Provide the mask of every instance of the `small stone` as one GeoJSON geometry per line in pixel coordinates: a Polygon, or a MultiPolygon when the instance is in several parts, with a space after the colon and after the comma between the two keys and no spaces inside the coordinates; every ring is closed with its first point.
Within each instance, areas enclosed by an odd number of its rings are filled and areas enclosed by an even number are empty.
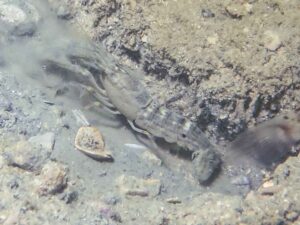
{"type": "Polygon", "coordinates": [[[117,196],[109,194],[107,194],[104,198],[103,196],[103,201],[108,205],[115,205],[121,201],[121,198],[117,196]]]}
{"type": "Polygon", "coordinates": [[[78,199],[78,192],[76,191],[70,191],[66,193],[61,197],[61,201],[62,199],[66,204],[70,204],[78,199]]]}
{"type": "Polygon", "coordinates": [[[213,151],[209,149],[207,150],[200,150],[194,153],[192,157],[192,161],[194,170],[194,175],[197,180],[198,180],[200,184],[204,184],[210,181],[218,171],[220,167],[221,161],[219,156],[213,151]]]}
{"type": "Polygon", "coordinates": [[[273,195],[278,192],[282,189],[280,186],[271,186],[269,187],[263,187],[259,188],[258,192],[262,195],[273,195]]]}
{"type": "Polygon", "coordinates": [[[233,3],[225,7],[226,12],[228,13],[231,18],[236,19],[240,19],[244,16],[245,16],[247,12],[245,8],[242,4],[238,3],[233,3]]]}
{"type": "Polygon", "coordinates": [[[155,155],[149,151],[145,151],[142,155],[142,157],[146,162],[151,164],[152,165],[157,166],[161,166],[162,164],[161,158],[160,160],[156,155],[155,155]]]}
{"type": "Polygon", "coordinates": [[[59,193],[63,191],[67,185],[67,172],[66,167],[56,162],[51,161],[44,165],[42,169],[40,174],[36,180],[37,188],[38,193],[41,195],[46,195],[59,193]]]}
{"type": "Polygon", "coordinates": [[[101,216],[109,220],[111,219],[112,220],[117,222],[122,223],[122,219],[119,213],[115,211],[110,207],[104,204],[100,205],[99,209],[101,216]]]}
{"type": "Polygon", "coordinates": [[[285,214],[285,218],[288,220],[293,222],[297,220],[299,216],[299,213],[295,211],[289,211],[285,214]]]}
{"type": "Polygon", "coordinates": [[[18,177],[13,177],[7,184],[7,186],[11,189],[15,189],[19,188],[19,186],[20,178],[18,177]]]}
{"type": "Polygon", "coordinates": [[[4,152],[4,157],[5,157],[7,161],[9,166],[19,167],[19,168],[30,171],[33,171],[41,168],[41,165],[45,163],[45,161],[49,158],[51,153],[51,149],[43,148],[43,146],[33,144],[28,141],[20,141],[11,147],[7,147],[4,152]]]}
{"type": "Polygon", "coordinates": [[[122,219],[119,213],[115,211],[111,211],[113,212],[110,214],[110,219],[116,222],[121,223],[122,223],[122,219]]]}
{"type": "Polygon", "coordinates": [[[73,17],[73,16],[69,10],[68,9],[68,8],[61,5],[57,10],[57,17],[61,19],[68,20],[72,19],[73,17]]]}
{"type": "Polygon", "coordinates": [[[8,5],[4,4],[2,5],[1,3],[0,8],[0,20],[2,20],[6,22],[15,24],[19,24],[25,21],[27,17],[24,11],[18,7],[13,5],[8,5]]]}
{"type": "Polygon", "coordinates": [[[215,17],[215,14],[209,9],[202,9],[201,13],[204,18],[210,18],[215,17]]]}
{"type": "Polygon", "coordinates": [[[269,50],[270,51],[275,51],[279,49],[282,45],[282,43],[278,34],[273,31],[267,30],[269,31],[265,31],[264,36],[264,44],[265,48],[269,50]]]}
{"type": "Polygon", "coordinates": [[[1,4],[0,7],[0,21],[4,22],[4,24],[11,35],[15,36],[32,36],[36,31],[37,27],[37,23],[40,18],[35,7],[25,1],[22,5],[5,4],[1,4]]]}
{"type": "Polygon", "coordinates": [[[54,133],[50,132],[49,132],[42,135],[32,136],[34,137],[29,138],[29,142],[36,145],[40,145],[44,148],[49,150],[53,150],[54,145],[55,141],[55,137],[54,133]]]}
{"type": "Polygon", "coordinates": [[[207,43],[211,45],[215,45],[218,41],[218,36],[216,35],[212,36],[207,37],[207,43]]]}
{"type": "Polygon", "coordinates": [[[180,204],[181,202],[181,200],[176,197],[172,198],[170,198],[166,200],[168,203],[175,204],[180,204]]]}
{"type": "Polygon", "coordinates": [[[264,188],[269,188],[274,186],[274,184],[272,180],[271,180],[264,182],[262,186],[264,188]]]}
{"type": "Polygon", "coordinates": [[[161,187],[161,183],[160,180],[156,179],[140,179],[133,176],[129,176],[121,175],[117,180],[116,182],[120,192],[128,196],[152,197],[154,197],[160,194],[161,187]]]}

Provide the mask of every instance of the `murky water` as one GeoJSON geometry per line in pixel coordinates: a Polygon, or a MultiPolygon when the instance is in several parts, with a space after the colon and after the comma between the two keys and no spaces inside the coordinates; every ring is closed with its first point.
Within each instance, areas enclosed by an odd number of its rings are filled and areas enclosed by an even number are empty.
{"type": "MultiPolygon", "coordinates": [[[[2,15],[2,20],[0,26],[0,69],[2,73],[11,75],[20,83],[42,91],[44,98],[40,101],[46,101],[52,104],[63,106],[66,112],[71,114],[75,110],[81,110],[91,125],[99,127],[105,138],[108,148],[114,153],[115,163],[100,163],[89,158],[74,150],[73,143],[73,136],[65,130],[57,134],[56,144],[52,157],[66,163],[72,171],[83,179],[90,194],[109,192],[112,184],[118,176],[124,173],[140,177],[157,177],[162,181],[165,188],[168,192],[161,194],[163,195],[188,197],[190,195],[200,193],[207,190],[229,193],[237,193],[249,190],[231,184],[229,179],[225,176],[221,176],[209,187],[203,187],[192,181],[185,173],[175,172],[167,168],[144,163],[141,159],[141,155],[149,149],[137,140],[135,135],[121,119],[110,114],[98,106],[92,106],[96,99],[84,88],[84,71],[78,67],[74,67],[72,71],[64,70],[65,54],[81,46],[89,46],[89,41],[79,32],[71,29],[50,10],[46,3],[36,0],[28,4],[21,1],[1,1],[0,6],[8,15],[2,15]],[[51,61],[62,62],[62,68],[51,66],[51,61]],[[18,7],[24,10],[25,14],[20,11],[18,7]],[[143,147],[135,148],[134,145],[143,147]],[[109,175],[103,177],[104,173],[109,175]]],[[[96,53],[106,63],[105,67],[110,68],[115,66],[114,60],[99,46],[96,53]]],[[[169,154],[168,159],[176,164],[183,164],[187,162],[169,154]]],[[[74,136],[76,131],[75,121],[68,121],[74,136]]]]}

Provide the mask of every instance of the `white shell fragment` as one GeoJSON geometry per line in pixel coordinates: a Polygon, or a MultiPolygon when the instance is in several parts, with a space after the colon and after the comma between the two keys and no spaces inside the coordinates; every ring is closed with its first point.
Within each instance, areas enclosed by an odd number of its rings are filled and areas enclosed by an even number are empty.
{"type": "Polygon", "coordinates": [[[110,151],[105,150],[105,146],[102,135],[101,134],[98,128],[89,126],[82,126],[78,131],[75,140],[75,147],[82,152],[88,156],[94,159],[99,160],[112,161],[113,159],[112,155],[110,151]]]}

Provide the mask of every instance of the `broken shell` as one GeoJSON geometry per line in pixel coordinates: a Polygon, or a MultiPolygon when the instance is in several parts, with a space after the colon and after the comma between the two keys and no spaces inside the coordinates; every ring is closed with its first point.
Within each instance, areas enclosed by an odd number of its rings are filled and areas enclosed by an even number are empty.
{"type": "Polygon", "coordinates": [[[87,155],[94,159],[99,160],[109,160],[109,161],[113,160],[113,158],[110,151],[105,150],[105,145],[103,139],[103,138],[100,132],[96,127],[84,126],[79,129],[76,136],[75,141],[75,147],[82,152],[87,155]]]}

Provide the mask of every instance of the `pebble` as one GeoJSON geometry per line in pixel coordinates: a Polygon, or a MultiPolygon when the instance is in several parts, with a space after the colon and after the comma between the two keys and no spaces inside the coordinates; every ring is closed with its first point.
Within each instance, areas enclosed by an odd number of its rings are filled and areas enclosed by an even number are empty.
{"type": "Polygon", "coordinates": [[[75,191],[68,191],[66,194],[65,192],[61,198],[61,200],[63,200],[66,204],[70,204],[78,199],[78,195],[79,195],[77,191],[73,190],[75,191]]]}
{"type": "Polygon", "coordinates": [[[142,158],[148,163],[154,166],[161,166],[162,164],[162,160],[160,159],[154,154],[149,151],[145,151],[142,155],[142,158]]]}
{"type": "Polygon", "coordinates": [[[4,4],[0,5],[0,20],[1,21],[5,23],[2,25],[6,25],[11,34],[15,36],[32,36],[36,31],[37,27],[37,23],[40,18],[36,10],[33,6],[26,2],[22,4],[21,8],[20,9],[19,5],[8,4],[4,4]]]}
{"type": "Polygon", "coordinates": [[[299,213],[295,211],[289,211],[285,214],[285,218],[288,220],[293,222],[297,220],[299,216],[299,213]]]}
{"type": "Polygon", "coordinates": [[[41,147],[42,147],[49,150],[53,150],[54,145],[55,141],[55,134],[51,132],[48,132],[42,135],[39,135],[31,137],[28,141],[33,144],[36,145],[41,145],[41,147]]]}
{"type": "Polygon", "coordinates": [[[194,171],[194,175],[197,180],[202,184],[208,182],[214,175],[219,169],[221,162],[220,158],[219,157],[214,151],[208,150],[204,150],[202,151],[198,151],[193,154],[192,160],[194,171]]]}
{"type": "Polygon", "coordinates": [[[270,51],[275,51],[279,49],[282,45],[282,43],[279,36],[276,32],[268,30],[264,32],[264,44],[265,48],[269,50],[270,51]]]}
{"type": "Polygon", "coordinates": [[[57,10],[57,17],[61,19],[68,20],[69,20],[73,18],[73,16],[70,11],[69,11],[67,7],[61,5],[57,10]]]}
{"type": "Polygon", "coordinates": [[[274,182],[271,180],[269,180],[265,182],[262,184],[263,189],[264,188],[269,188],[274,186],[274,182]]]}
{"type": "Polygon", "coordinates": [[[159,195],[161,190],[161,184],[160,180],[156,179],[140,179],[136,177],[132,176],[121,175],[121,176],[117,178],[116,183],[116,185],[119,189],[121,193],[127,196],[131,196],[150,197],[154,197],[159,195]]]}
{"type": "Polygon", "coordinates": [[[236,19],[240,19],[244,16],[252,12],[252,5],[247,3],[243,4],[241,4],[238,2],[234,2],[225,7],[226,12],[228,13],[231,18],[236,19]]]}
{"type": "Polygon", "coordinates": [[[41,195],[51,195],[55,194],[60,193],[66,188],[67,184],[67,170],[65,166],[56,162],[51,161],[44,165],[44,166],[41,171],[40,175],[36,178],[35,182],[37,187],[37,192],[41,195]]]}
{"type": "Polygon", "coordinates": [[[36,145],[31,143],[28,141],[23,140],[18,142],[14,145],[5,149],[4,154],[9,166],[19,167],[19,168],[30,171],[33,171],[41,168],[41,167],[50,156],[51,152],[52,149],[46,148],[40,145],[36,145]]]}
{"type": "Polygon", "coordinates": [[[113,194],[106,194],[104,198],[103,196],[103,200],[102,198],[103,202],[104,202],[108,205],[115,205],[119,203],[120,201],[121,203],[121,198],[113,194]]]}
{"type": "Polygon", "coordinates": [[[25,21],[27,17],[24,11],[18,7],[13,5],[12,5],[2,4],[4,5],[0,5],[0,19],[6,22],[16,24],[20,24],[25,21]]]}
{"type": "Polygon", "coordinates": [[[100,215],[109,220],[112,220],[117,222],[122,223],[122,219],[119,213],[115,211],[111,208],[109,207],[105,207],[105,206],[101,208],[100,209],[100,215]]]}
{"type": "Polygon", "coordinates": [[[210,18],[215,17],[215,14],[209,9],[202,9],[201,14],[204,18],[210,18]]]}
{"type": "Polygon", "coordinates": [[[217,35],[215,35],[207,37],[207,43],[211,45],[215,45],[218,41],[219,39],[217,35]]]}
{"type": "Polygon", "coordinates": [[[170,198],[165,201],[168,203],[175,204],[179,204],[183,202],[179,199],[177,198],[179,197],[173,197],[175,198],[170,198]]]}

